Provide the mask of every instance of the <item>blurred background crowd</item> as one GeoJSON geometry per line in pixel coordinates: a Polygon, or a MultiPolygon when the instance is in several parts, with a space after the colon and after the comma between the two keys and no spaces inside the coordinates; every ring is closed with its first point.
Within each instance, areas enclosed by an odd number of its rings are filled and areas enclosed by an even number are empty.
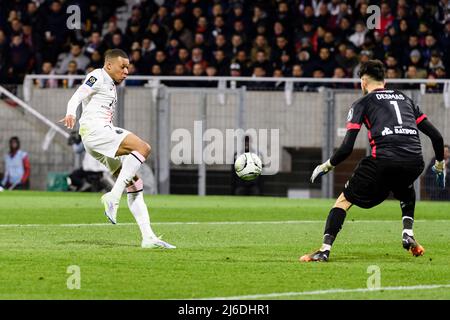
{"type": "MultiPolygon", "coordinates": [[[[373,58],[382,60],[386,66],[388,78],[447,78],[449,71],[450,17],[448,0],[349,1],[341,0],[274,0],[270,1],[252,0],[175,0],[122,1],[118,0],[71,1],[53,0],[0,0],[0,83],[13,84],[22,82],[25,74],[84,74],[103,65],[103,53],[110,48],[121,48],[130,55],[130,75],[164,75],[284,77],[322,77],[349,78],[356,77],[360,62],[373,58]],[[69,30],[66,25],[68,16],[67,7],[74,4],[81,8],[81,30],[69,30]],[[372,3],[381,7],[381,24],[379,29],[368,30],[366,23],[369,16],[366,9],[372,3]],[[118,14],[124,5],[132,6],[125,16],[118,14]]],[[[78,81],[43,80],[35,83],[41,87],[74,86],[78,81]]]]}

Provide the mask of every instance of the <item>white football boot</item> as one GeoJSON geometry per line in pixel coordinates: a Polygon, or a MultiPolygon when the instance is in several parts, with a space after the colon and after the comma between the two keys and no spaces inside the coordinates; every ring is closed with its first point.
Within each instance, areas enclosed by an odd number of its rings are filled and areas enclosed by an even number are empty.
{"type": "Polygon", "coordinates": [[[143,239],[141,245],[142,248],[147,248],[151,249],[153,248],[170,249],[174,249],[177,247],[175,246],[170,244],[158,238],[151,238],[149,239],[143,239]]]}
{"type": "Polygon", "coordinates": [[[117,223],[116,218],[119,205],[119,201],[117,199],[113,199],[111,192],[108,192],[101,197],[101,201],[104,206],[105,210],[104,213],[109,220],[112,224],[116,224],[117,223]]]}

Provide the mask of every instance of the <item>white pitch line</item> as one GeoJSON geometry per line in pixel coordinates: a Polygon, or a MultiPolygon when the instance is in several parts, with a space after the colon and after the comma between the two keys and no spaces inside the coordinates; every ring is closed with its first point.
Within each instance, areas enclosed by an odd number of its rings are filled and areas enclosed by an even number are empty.
{"type": "Polygon", "coordinates": [[[314,291],[292,292],[271,293],[267,294],[244,295],[238,296],[219,297],[203,298],[198,300],[242,300],[249,299],[247,300],[258,299],[265,299],[279,297],[306,296],[304,295],[318,295],[338,293],[348,293],[359,292],[364,293],[368,292],[391,291],[397,291],[420,290],[426,290],[444,288],[450,288],[450,284],[439,284],[435,285],[424,285],[406,286],[386,287],[382,287],[375,289],[364,288],[346,289],[340,289],[318,290],[314,291]]]}
{"type": "MultiPolygon", "coordinates": [[[[283,221],[226,221],[204,222],[155,222],[151,225],[244,225],[248,224],[252,225],[269,224],[305,224],[324,223],[324,220],[287,220],[283,221]]],[[[0,224],[0,227],[6,228],[11,227],[50,227],[48,226],[55,227],[112,227],[113,225],[109,223],[86,223],[84,224],[0,224]]],[[[362,220],[352,221],[350,220],[345,222],[346,224],[350,223],[390,223],[401,222],[398,220],[362,220]]],[[[450,222],[450,220],[415,220],[415,222],[450,222]]],[[[136,223],[119,223],[113,227],[120,226],[129,226],[136,225],[136,223]]]]}

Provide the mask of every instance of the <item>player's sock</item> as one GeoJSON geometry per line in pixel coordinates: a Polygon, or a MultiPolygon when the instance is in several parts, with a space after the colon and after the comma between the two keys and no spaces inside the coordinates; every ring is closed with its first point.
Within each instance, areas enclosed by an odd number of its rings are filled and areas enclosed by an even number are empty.
{"type": "Polygon", "coordinates": [[[402,235],[406,234],[412,237],[414,236],[413,230],[414,216],[415,204],[415,200],[411,200],[413,201],[405,202],[400,202],[401,207],[402,211],[402,218],[403,228],[402,235]]]}
{"type": "Polygon", "coordinates": [[[344,222],[346,216],[346,212],[344,209],[335,207],[331,209],[326,222],[324,234],[322,248],[321,246],[320,251],[330,251],[332,245],[338,233],[341,229],[344,222]]]}
{"type": "Polygon", "coordinates": [[[111,191],[111,193],[116,199],[120,199],[124,189],[128,185],[133,181],[133,178],[141,165],[145,161],[145,157],[138,152],[134,151],[127,155],[124,159],[120,173],[111,191]]]}
{"type": "Polygon", "coordinates": [[[143,193],[143,183],[141,179],[135,181],[133,185],[127,188],[128,195],[127,193],[128,206],[136,221],[140,229],[143,239],[157,238],[152,229],[150,225],[150,220],[147,207],[144,200],[143,193]]]}

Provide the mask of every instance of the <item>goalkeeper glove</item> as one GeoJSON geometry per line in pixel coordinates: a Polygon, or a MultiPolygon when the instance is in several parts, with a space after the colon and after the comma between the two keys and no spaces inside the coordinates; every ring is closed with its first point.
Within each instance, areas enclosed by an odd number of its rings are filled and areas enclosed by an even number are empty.
{"type": "Polygon", "coordinates": [[[446,171],[445,164],[445,160],[439,161],[436,160],[434,166],[433,164],[432,170],[436,175],[436,182],[440,188],[445,189],[446,171]]]}
{"type": "Polygon", "coordinates": [[[318,176],[319,177],[325,174],[334,169],[334,167],[335,166],[331,165],[330,160],[327,160],[326,162],[317,166],[313,172],[310,180],[311,180],[312,184],[318,176]]]}

